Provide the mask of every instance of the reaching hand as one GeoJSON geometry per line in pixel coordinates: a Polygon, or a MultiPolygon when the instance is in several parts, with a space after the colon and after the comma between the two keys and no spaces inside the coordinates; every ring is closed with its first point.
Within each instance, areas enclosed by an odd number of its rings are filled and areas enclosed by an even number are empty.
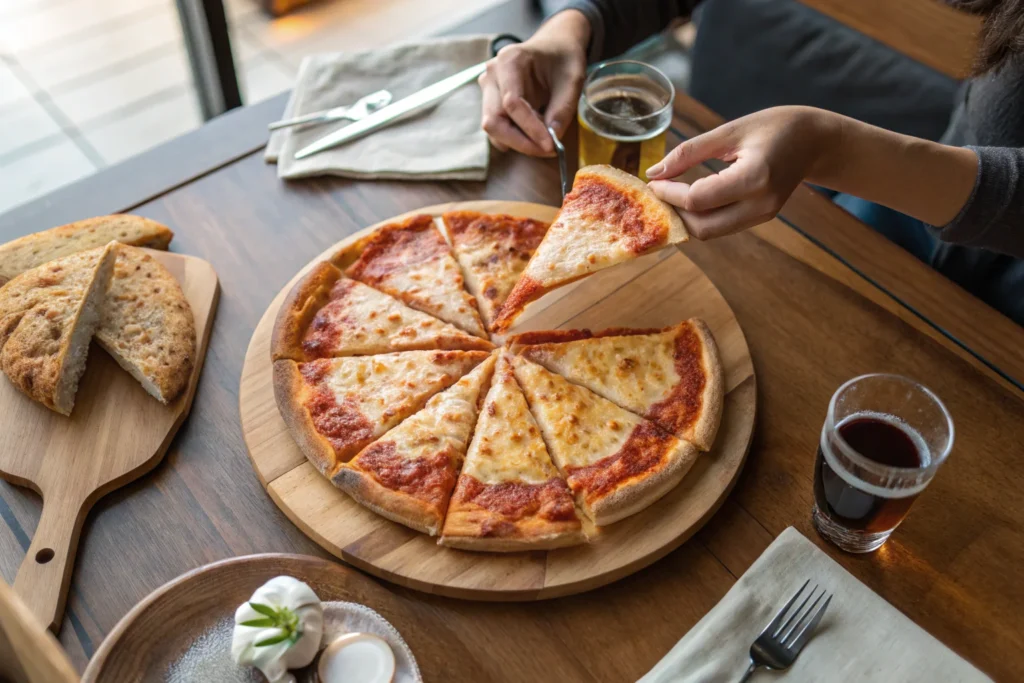
{"type": "Polygon", "coordinates": [[[760,224],[774,217],[801,181],[814,175],[827,157],[834,140],[842,136],[842,118],[825,111],[806,107],[787,106],[769,109],[740,118],[680,144],[659,163],[647,170],[651,189],[663,200],[676,207],[694,238],[705,239],[726,235],[760,224]],[[732,163],[726,169],[690,184],[668,180],[709,159],[718,159],[732,163]]]}
{"type": "Polygon", "coordinates": [[[542,26],[533,37],[523,43],[505,47],[487,64],[487,70],[479,79],[483,94],[483,111],[482,126],[497,149],[504,151],[510,148],[530,156],[550,156],[554,154],[554,147],[545,126],[550,125],[560,137],[574,117],[579,96],[585,78],[586,50],[590,29],[588,20],[579,11],[569,10],[557,14],[542,26]]]}

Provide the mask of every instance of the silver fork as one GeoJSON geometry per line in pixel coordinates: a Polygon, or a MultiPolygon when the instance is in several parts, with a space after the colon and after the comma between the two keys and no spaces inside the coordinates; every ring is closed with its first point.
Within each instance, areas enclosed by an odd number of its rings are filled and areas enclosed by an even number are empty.
{"type": "Polygon", "coordinates": [[[815,585],[797,608],[790,613],[790,609],[803,593],[809,583],[809,579],[775,616],[758,637],[752,645],[749,653],[750,665],[738,683],[745,683],[759,667],[774,670],[784,670],[790,667],[810,638],[825,612],[832,598],[824,589],[810,602],[820,586],[815,585]]]}

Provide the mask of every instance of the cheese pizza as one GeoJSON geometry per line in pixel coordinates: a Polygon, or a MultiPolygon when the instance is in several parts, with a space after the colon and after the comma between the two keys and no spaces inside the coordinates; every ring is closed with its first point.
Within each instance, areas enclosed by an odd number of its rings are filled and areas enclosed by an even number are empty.
{"type": "Polygon", "coordinates": [[[475,550],[506,551],[548,549],[581,543],[586,539],[569,490],[552,463],[540,432],[514,376],[508,358],[503,356],[499,361],[450,503],[439,543],[446,546],[475,550]]]}
{"type": "Polygon", "coordinates": [[[447,388],[489,356],[483,351],[410,351],[373,356],[323,359],[300,363],[287,359],[274,361],[273,381],[276,402],[287,426],[306,457],[326,476],[332,477],[340,464],[349,460],[361,450],[407,417],[422,408],[431,396],[447,388]]]}
{"type": "Polygon", "coordinates": [[[496,354],[492,355],[449,388],[433,396],[422,409],[361,451],[348,463],[342,465],[334,477],[334,483],[364,506],[391,520],[432,536],[438,535],[477,417],[478,409],[494,369],[496,354]]]}
{"type": "Polygon", "coordinates": [[[502,333],[508,330],[527,305],[549,292],[599,270],[688,239],[684,224],[673,208],[656,197],[647,185],[634,176],[608,166],[587,166],[577,172],[572,190],[565,198],[561,209],[501,309],[492,327],[493,332],[502,333]]]}
{"type": "Polygon", "coordinates": [[[462,275],[451,249],[436,226],[432,216],[420,214],[401,222],[387,225],[377,230],[350,249],[344,250],[332,260],[351,278],[369,285],[398,299],[410,307],[434,316],[476,336],[487,338],[474,298],[465,290],[462,275]],[[353,263],[347,264],[351,254],[357,255],[353,263]]]}
{"type": "Polygon", "coordinates": [[[712,447],[721,419],[724,396],[723,371],[715,341],[706,324],[698,319],[692,319],[662,330],[611,329],[595,334],[582,330],[525,333],[511,338],[509,342],[521,355],[617,404],[654,422],[666,430],[706,451],[712,447]]]}
{"type": "Polygon", "coordinates": [[[521,357],[513,359],[515,375],[524,391],[555,463],[564,476],[580,507],[595,525],[601,526],[613,523],[648,507],[677,485],[695,461],[698,453],[694,446],[675,437],[652,423],[581,387],[521,357]]]}
{"type": "Polygon", "coordinates": [[[464,271],[466,286],[477,299],[480,311],[489,329],[492,325],[500,308],[512,290],[530,258],[543,238],[549,224],[537,220],[501,214],[486,214],[473,211],[455,211],[443,214],[444,224],[459,263],[464,271]]]}
{"type": "Polygon", "coordinates": [[[275,323],[271,345],[273,360],[289,359],[301,362],[322,358],[387,353],[397,351],[438,349],[491,350],[495,347],[490,341],[471,335],[430,315],[410,308],[396,299],[374,288],[344,276],[340,269],[328,262],[321,262],[296,284],[282,306],[275,323]]]}

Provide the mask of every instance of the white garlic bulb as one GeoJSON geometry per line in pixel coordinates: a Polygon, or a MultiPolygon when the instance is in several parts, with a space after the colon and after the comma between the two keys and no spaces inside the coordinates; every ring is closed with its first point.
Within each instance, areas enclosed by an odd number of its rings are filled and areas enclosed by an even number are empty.
{"type": "Polygon", "coordinates": [[[255,591],[250,599],[236,610],[232,644],[232,657],[239,666],[253,666],[259,668],[270,683],[295,683],[295,678],[288,670],[306,666],[312,662],[319,648],[323,629],[323,608],[316,594],[304,583],[290,576],[280,576],[272,579],[255,591]]]}

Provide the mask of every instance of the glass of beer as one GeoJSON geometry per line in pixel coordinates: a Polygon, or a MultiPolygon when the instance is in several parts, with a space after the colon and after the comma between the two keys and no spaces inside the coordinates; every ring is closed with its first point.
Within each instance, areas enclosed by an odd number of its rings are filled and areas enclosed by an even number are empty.
{"type": "Polygon", "coordinates": [[[626,60],[604,62],[593,69],[586,79],[578,105],[579,143],[579,165],[607,164],[637,176],[646,183],[645,170],[662,159],[665,153],[666,132],[672,119],[673,85],[661,71],[642,62],[626,60]]]}
{"type": "Polygon", "coordinates": [[[907,378],[889,374],[869,374],[849,380],[836,391],[830,402],[815,463],[813,523],[821,535],[845,551],[857,553],[871,552],[881,546],[907,514],[916,498],[928,485],[951,450],[955,433],[951,417],[940,399],[927,388],[907,378]]]}

